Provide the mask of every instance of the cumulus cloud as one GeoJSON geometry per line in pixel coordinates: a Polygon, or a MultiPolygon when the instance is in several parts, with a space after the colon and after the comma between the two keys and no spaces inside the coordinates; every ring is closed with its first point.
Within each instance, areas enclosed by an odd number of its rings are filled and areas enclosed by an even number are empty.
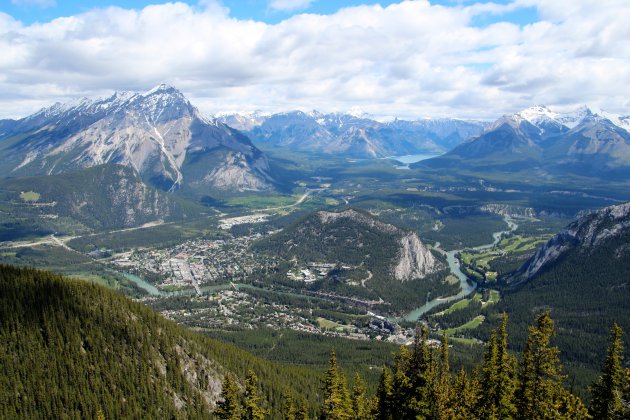
{"type": "Polygon", "coordinates": [[[562,110],[586,103],[626,115],[630,90],[630,28],[622,17],[630,15],[630,2],[611,0],[602,8],[601,1],[539,0],[517,0],[505,5],[467,3],[450,7],[433,5],[424,0],[406,1],[386,7],[376,5],[345,8],[332,15],[298,14],[277,24],[233,19],[216,0],[205,0],[201,8],[181,3],[155,5],[136,10],[108,7],[40,24],[25,25],[0,12],[0,117],[21,116],[58,100],[110,94],[112,90],[144,90],[165,81],[179,87],[202,111],[315,109],[341,111],[357,107],[376,115],[481,117],[490,118],[535,104],[555,105],[562,110]],[[505,21],[478,28],[470,23],[479,13],[505,14],[523,7],[537,7],[541,20],[522,27],[505,21]]]}

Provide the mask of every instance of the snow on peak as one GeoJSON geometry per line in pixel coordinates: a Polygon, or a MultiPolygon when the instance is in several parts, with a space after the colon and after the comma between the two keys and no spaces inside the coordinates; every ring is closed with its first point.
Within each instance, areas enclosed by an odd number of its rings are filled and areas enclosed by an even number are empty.
{"type": "Polygon", "coordinates": [[[557,121],[558,114],[552,111],[547,107],[543,105],[536,105],[528,108],[516,114],[518,116],[529,122],[534,125],[538,126],[540,123],[550,121],[557,121]]]}

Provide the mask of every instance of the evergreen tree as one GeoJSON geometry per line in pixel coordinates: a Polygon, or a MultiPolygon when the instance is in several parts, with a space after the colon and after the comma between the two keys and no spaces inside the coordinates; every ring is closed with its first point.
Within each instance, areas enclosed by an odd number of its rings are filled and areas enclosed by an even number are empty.
{"type": "Polygon", "coordinates": [[[482,387],[481,404],[479,413],[481,417],[492,419],[496,418],[505,419],[510,419],[514,417],[516,408],[514,404],[515,380],[515,359],[508,353],[507,346],[507,315],[503,314],[501,323],[498,329],[492,333],[484,358],[482,387]]]}
{"type": "Polygon", "coordinates": [[[432,351],[428,345],[428,328],[424,324],[420,329],[420,334],[416,330],[416,334],[409,372],[407,374],[411,382],[412,395],[409,401],[410,416],[424,418],[430,417],[435,410],[433,406],[434,400],[434,383],[436,376],[435,362],[432,351]]]}
{"type": "Polygon", "coordinates": [[[484,363],[482,367],[482,381],[480,405],[479,413],[481,418],[494,419],[498,418],[497,408],[494,403],[498,383],[497,360],[498,355],[497,350],[497,342],[496,331],[492,331],[490,338],[488,342],[488,347],[484,355],[484,363]]]}
{"type": "Polygon", "coordinates": [[[440,353],[439,375],[433,380],[433,418],[440,420],[446,420],[452,418],[452,412],[450,409],[453,404],[457,404],[458,402],[452,400],[451,387],[449,352],[448,336],[443,332],[441,344],[440,353]]]}
{"type": "Polygon", "coordinates": [[[333,350],[330,356],[329,367],[326,373],[323,387],[324,397],[324,403],[322,409],[322,418],[327,419],[335,420],[342,419],[347,419],[351,418],[351,403],[345,378],[339,371],[337,365],[336,355],[333,350]]]}
{"type": "Polygon", "coordinates": [[[452,395],[455,397],[449,406],[447,412],[449,419],[478,419],[477,410],[480,392],[479,382],[476,375],[469,378],[463,367],[453,381],[452,395]]]}
{"type": "Polygon", "coordinates": [[[354,384],[352,392],[352,406],[354,418],[359,419],[367,419],[371,418],[370,406],[369,401],[367,397],[367,390],[365,382],[358,373],[355,376],[354,384]]]}
{"type": "Polygon", "coordinates": [[[245,380],[246,384],[245,386],[243,414],[242,419],[245,420],[259,420],[263,419],[267,413],[265,409],[262,406],[262,398],[260,395],[258,388],[258,379],[254,372],[250,370],[247,375],[245,380]]]}
{"type": "Polygon", "coordinates": [[[306,400],[302,399],[302,400],[296,414],[295,419],[298,420],[309,420],[309,415],[306,400]]]}
{"type": "Polygon", "coordinates": [[[282,397],[282,414],[284,420],[296,420],[296,412],[295,401],[291,392],[290,389],[284,389],[282,397]]]}
{"type": "Polygon", "coordinates": [[[231,374],[226,373],[224,377],[224,381],[221,393],[221,400],[217,404],[217,408],[215,413],[220,419],[233,420],[240,420],[240,407],[238,399],[238,388],[236,383],[233,379],[231,374]]]}
{"type": "Polygon", "coordinates": [[[605,420],[618,418],[622,415],[624,408],[622,399],[624,374],[622,367],[623,350],[622,329],[615,323],[611,329],[610,344],[607,352],[607,356],[602,370],[602,374],[597,381],[592,387],[592,394],[591,413],[595,418],[605,420]]]}
{"type": "Polygon", "coordinates": [[[392,373],[388,367],[384,366],[381,374],[377,391],[377,418],[380,420],[391,420],[394,418],[393,414],[394,394],[392,373]]]}
{"type": "Polygon", "coordinates": [[[517,417],[524,419],[549,419],[582,418],[587,414],[581,401],[576,397],[567,398],[568,393],[562,386],[562,381],[564,377],[561,372],[558,347],[553,347],[549,344],[555,333],[554,323],[548,311],[538,316],[536,327],[529,327],[529,334],[522,358],[519,373],[519,386],[516,393],[517,417]]]}

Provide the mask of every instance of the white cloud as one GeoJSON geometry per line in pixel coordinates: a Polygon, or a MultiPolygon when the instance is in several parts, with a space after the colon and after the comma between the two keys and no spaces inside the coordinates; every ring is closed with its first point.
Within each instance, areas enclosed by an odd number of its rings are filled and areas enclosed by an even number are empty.
{"type": "Polygon", "coordinates": [[[302,10],[308,8],[315,0],[269,0],[269,8],[273,10],[284,11],[289,11],[302,10]]]}
{"type": "Polygon", "coordinates": [[[630,2],[613,0],[593,2],[522,0],[506,5],[471,4],[449,7],[431,5],[427,0],[407,1],[386,7],[376,5],[345,8],[332,15],[299,14],[275,25],[234,19],[216,0],[206,0],[200,8],[177,2],[151,6],[138,10],[105,8],[41,24],[24,25],[0,12],[0,116],[22,116],[52,102],[82,96],[108,95],[113,90],[145,90],[163,81],[177,86],[207,114],[228,109],[280,111],[290,109],[346,110],[356,106],[375,115],[484,117],[489,119],[536,103],[568,108],[587,103],[615,112],[630,114],[628,106],[630,71],[630,27],[622,17],[630,15],[630,2]],[[479,28],[470,24],[477,13],[501,13],[533,5],[544,19],[525,27],[503,22],[479,28]]]}

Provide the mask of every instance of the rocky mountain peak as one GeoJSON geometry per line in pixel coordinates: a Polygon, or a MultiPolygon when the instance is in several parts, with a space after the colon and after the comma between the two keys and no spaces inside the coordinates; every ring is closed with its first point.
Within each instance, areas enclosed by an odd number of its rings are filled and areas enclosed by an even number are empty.
{"type": "Polygon", "coordinates": [[[581,217],[551,239],[537,251],[535,255],[522,266],[510,280],[516,282],[523,281],[533,278],[542,270],[561,258],[567,252],[572,249],[577,249],[588,252],[610,238],[630,229],[630,202],[611,206],[581,217]]]}

